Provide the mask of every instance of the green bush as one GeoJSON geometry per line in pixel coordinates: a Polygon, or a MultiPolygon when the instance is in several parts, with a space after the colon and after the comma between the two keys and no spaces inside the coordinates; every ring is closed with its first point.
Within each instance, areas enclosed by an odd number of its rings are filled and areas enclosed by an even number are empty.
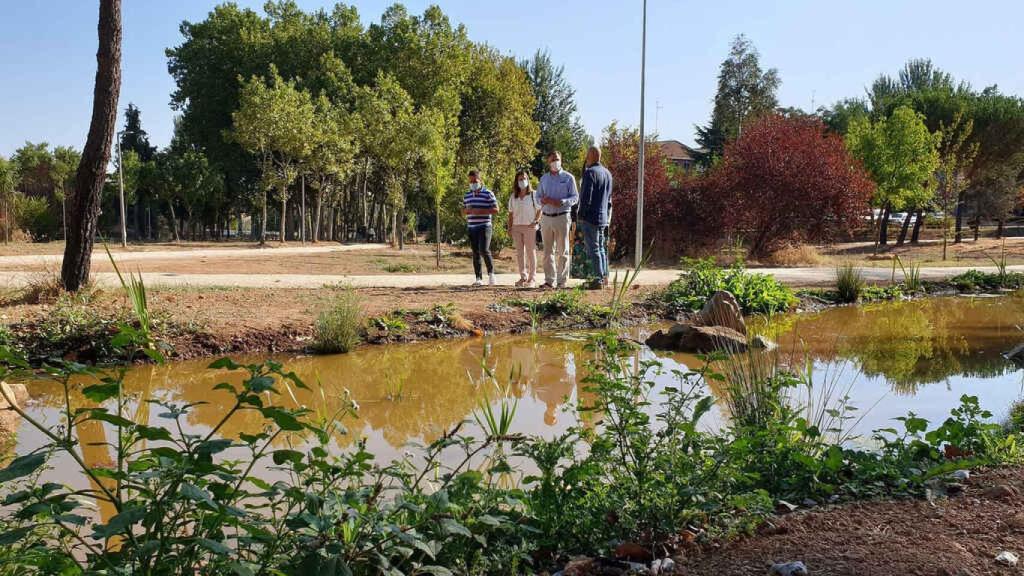
{"type": "Polygon", "coordinates": [[[39,197],[28,197],[21,195],[16,195],[14,203],[14,212],[17,225],[35,242],[47,242],[55,238],[60,227],[60,223],[58,217],[51,208],[47,199],[39,197]]]}
{"type": "Polygon", "coordinates": [[[362,338],[364,317],[361,298],[352,288],[344,288],[328,309],[320,313],[315,323],[314,330],[314,346],[317,351],[323,353],[347,353],[358,345],[362,338]]]}
{"type": "Polygon", "coordinates": [[[840,301],[846,303],[853,303],[859,300],[866,284],[862,271],[850,264],[844,264],[837,267],[835,272],[836,280],[836,289],[840,301]]]}
{"type": "Polygon", "coordinates": [[[971,269],[948,280],[958,291],[971,293],[988,292],[995,292],[1001,289],[1019,289],[1024,288],[1024,274],[1017,272],[1006,272],[992,273],[971,269]]]}
{"type": "Polygon", "coordinates": [[[668,286],[662,297],[664,302],[673,310],[686,311],[698,311],[715,291],[724,290],[733,293],[745,314],[772,314],[786,311],[796,303],[797,299],[792,291],[769,275],[747,272],[742,263],[738,263],[729,268],[720,268],[711,257],[706,259],[683,259],[684,270],[679,277],[668,286]]]}

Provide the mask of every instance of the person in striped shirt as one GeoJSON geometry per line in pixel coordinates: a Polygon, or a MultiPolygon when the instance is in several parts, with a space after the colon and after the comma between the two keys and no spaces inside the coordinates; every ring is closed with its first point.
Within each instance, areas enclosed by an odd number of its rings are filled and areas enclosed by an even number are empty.
{"type": "Polygon", "coordinates": [[[481,286],[483,282],[481,259],[486,266],[489,279],[489,285],[495,285],[495,280],[490,246],[492,235],[492,216],[498,213],[498,205],[495,195],[484,186],[477,170],[471,170],[468,175],[469,183],[469,190],[464,197],[463,213],[466,215],[470,245],[472,250],[475,279],[473,286],[481,286]]]}

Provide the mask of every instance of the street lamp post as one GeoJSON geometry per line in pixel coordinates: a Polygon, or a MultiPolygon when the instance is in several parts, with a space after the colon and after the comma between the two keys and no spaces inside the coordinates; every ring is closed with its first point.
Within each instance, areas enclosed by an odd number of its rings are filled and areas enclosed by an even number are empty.
{"type": "Polygon", "coordinates": [[[646,48],[647,0],[643,0],[642,48],[640,94],[640,108],[638,170],[636,219],[636,234],[634,260],[635,266],[639,268],[643,259],[643,221],[644,199],[645,139],[644,115],[645,111],[645,80],[646,48]]]}
{"type": "Polygon", "coordinates": [[[124,194],[123,165],[123,160],[121,144],[121,136],[124,132],[120,130],[117,134],[118,163],[119,183],[119,199],[120,217],[121,239],[121,244],[123,248],[127,246],[126,221],[125,201],[124,194]]]}

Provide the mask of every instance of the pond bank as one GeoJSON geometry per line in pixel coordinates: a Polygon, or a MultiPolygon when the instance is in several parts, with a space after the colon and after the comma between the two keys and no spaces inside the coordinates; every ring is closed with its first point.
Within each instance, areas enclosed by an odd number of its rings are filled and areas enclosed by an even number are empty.
{"type": "Polygon", "coordinates": [[[685,574],[764,575],[773,563],[802,561],[813,576],[836,576],[854,574],[919,574],[923,575],[1014,574],[1017,569],[1001,566],[994,560],[1003,550],[1024,556],[1024,517],[1021,494],[1024,489],[1024,468],[1010,467],[972,473],[961,493],[947,499],[856,502],[835,507],[802,510],[790,515],[768,518],[754,536],[700,550],[694,549],[679,562],[685,574]],[[999,486],[1013,487],[1010,494],[998,498],[999,486]]]}
{"type": "MultiPolygon", "coordinates": [[[[563,292],[498,288],[439,287],[435,288],[357,288],[367,322],[364,346],[487,335],[598,328],[604,326],[612,296],[612,290],[563,292]]],[[[313,343],[313,326],[319,312],[329,306],[343,288],[329,287],[318,289],[220,288],[158,288],[149,290],[149,305],[156,321],[157,337],[172,351],[168,356],[178,360],[245,354],[308,353],[313,343]]],[[[129,322],[129,305],[119,290],[96,289],[84,296],[40,298],[44,303],[31,303],[27,297],[8,298],[2,308],[6,331],[0,336],[23,347],[35,358],[58,356],[87,362],[116,360],[116,354],[98,346],[115,333],[119,323],[129,322]]],[[[651,285],[629,290],[618,324],[632,326],[674,320],[676,314],[657,300],[663,285],[651,285]]],[[[874,288],[864,297],[868,302],[956,295],[979,287],[959,287],[948,282],[928,282],[927,292],[909,293],[895,285],[874,288]]],[[[841,305],[827,288],[797,290],[796,313],[813,312],[841,305]]]]}

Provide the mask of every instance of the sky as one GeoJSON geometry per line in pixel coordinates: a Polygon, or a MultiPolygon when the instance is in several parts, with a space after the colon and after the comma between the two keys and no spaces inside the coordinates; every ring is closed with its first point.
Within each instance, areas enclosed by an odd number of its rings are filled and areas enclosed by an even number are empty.
{"type": "MultiPolygon", "coordinates": [[[[664,138],[693,144],[694,125],[708,122],[719,66],[736,34],[746,34],[760,51],[762,66],[780,70],[779,104],[809,109],[860,94],[879,74],[895,74],[909,58],[929,57],[941,68],[978,88],[995,84],[1005,93],[1024,95],[1024,34],[1020,34],[1024,3],[1020,0],[862,0],[841,2],[834,0],[648,0],[647,93],[646,127],[664,138]]],[[[405,5],[416,14],[434,2],[455,22],[466,24],[470,37],[521,58],[548,49],[577,91],[578,108],[587,131],[599,139],[602,129],[613,121],[635,127],[640,117],[641,0],[405,0],[405,5]]],[[[88,128],[95,68],[97,5],[96,0],[0,0],[0,79],[0,155],[8,156],[26,141],[82,147],[88,128]]],[[[155,145],[164,146],[170,141],[174,112],[168,104],[175,84],[167,72],[165,49],[180,43],[179,23],[202,20],[216,3],[212,0],[123,0],[124,37],[121,109],[131,102],[141,108],[143,124],[155,145]]],[[[376,21],[392,0],[355,0],[365,24],[376,21]]],[[[334,2],[298,0],[305,10],[330,5],[334,2]]],[[[261,10],[262,0],[239,0],[238,4],[261,10]]]]}

